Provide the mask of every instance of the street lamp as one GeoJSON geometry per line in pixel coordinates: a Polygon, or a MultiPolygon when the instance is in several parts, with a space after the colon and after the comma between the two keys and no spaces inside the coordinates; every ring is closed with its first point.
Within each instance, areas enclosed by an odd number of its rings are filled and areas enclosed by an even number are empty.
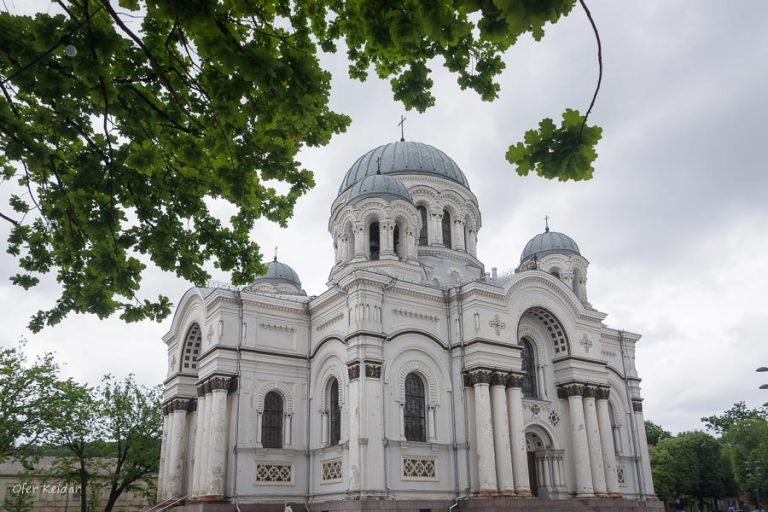
{"type": "MultiPolygon", "coordinates": [[[[756,372],[768,372],[768,367],[764,366],[762,366],[758,368],[757,367],[756,372]]],[[[764,384],[759,387],[759,389],[768,389],[768,384],[764,384]]],[[[763,407],[768,407],[768,402],[767,402],[763,404],[763,407]]]]}

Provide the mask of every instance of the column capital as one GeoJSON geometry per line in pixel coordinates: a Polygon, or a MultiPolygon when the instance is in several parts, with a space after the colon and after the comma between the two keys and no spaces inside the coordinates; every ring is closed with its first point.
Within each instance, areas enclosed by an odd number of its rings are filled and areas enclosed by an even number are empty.
{"type": "Polygon", "coordinates": [[[382,363],[377,361],[365,361],[365,374],[366,378],[372,378],[381,379],[381,371],[382,363]]]}
{"type": "Polygon", "coordinates": [[[229,392],[230,388],[233,383],[233,379],[228,376],[214,376],[209,379],[209,384],[211,391],[225,391],[229,392]]]}
{"type": "Polygon", "coordinates": [[[632,408],[634,412],[638,412],[642,413],[643,411],[642,403],[642,399],[632,399],[632,408]]]}
{"type": "Polygon", "coordinates": [[[513,373],[509,373],[506,379],[506,388],[522,388],[524,377],[525,376],[513,373]]]}
{"type": "Polygon", "coordinates": [[[490,384],[493,372],[485,370],[475,370],[475,371],[470,372],[471,385],[475,386],[479,384],[490,384]]]}
{"type": "Polygon", "coordinates": [[[163,414],[172,414],[178,411],[189,411],[190,405],[191,400],[187,399],[179,398],[175,398],[168,402],[163,406],[163,414]]]}
{"type": "Polygon", "coordinates": [[[565,398],[569,398],[575,396],[582,396],[584,387],[582,384],[574,383],[572,384],[565,385],[558,388],[558,394],[560,394],[560,389],[562,389],[564,394],[565,394],[565,398]]]}
{"type": "Polygon", "coordinates": [[[491,372],[490,385],[493,386],[505,386],[506,377],[507,377],[505,373],[501,372],[491,372]]]}
{"type": "Polygon", "coordinates": [[[358,379],[360,376],[360,360],[355,360],[357,361],[347,362],[348,373],[348,377],[350,381],[358,379]]]}
{"type": "Polygon", "coordinates": [[[597,389],[594,386],[584,385],[582,389],[582,397],[585,398],[595,398],[597,389]]]}
{"type": "Polygon", "coordinates": [[[610,388],[606,387],[598,387],[596,393],[596,399],[599,400],[608,400],[610,395],[610,388]]]}

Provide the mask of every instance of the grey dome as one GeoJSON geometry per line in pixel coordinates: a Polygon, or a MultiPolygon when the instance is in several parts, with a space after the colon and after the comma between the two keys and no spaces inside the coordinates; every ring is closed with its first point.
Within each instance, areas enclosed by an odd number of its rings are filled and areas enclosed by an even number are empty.
{"type": "Polygon", "coordinates": [[[580,254],[579,249],[575,241],[567,235],[557,232],[552,232],[547,228],[544,233],[538,234],[527,243],[521,255],[521,262],[533,257],[538,257],[555,252],[565,254],[580,254]]]}
{"type": "Polygon", "coordinates": [[[402,199],[410,202],[410,196],[406,187],[396,178],[381,174],[376,174],[368,176],[352,185],[347,201],[348,205],[368,197],[380,197],[391,200],[394,199],[402,199]]]}
{"type": "Polygon", "coordinates": [[[300,280],[296,272],[288,265],[278,261],[275,259],[267,264],[267,271],[264,275],[257,278],[255,282],[270,282],[275,284],[288,282],[295,285],[300,288],[301,284],[300,280]]]}
{"type": "Polygon", "coordinates": [[[339,190],[339,194],[351,186],[367,177],[377,175],[380,171],[381,175],[420,174],[436,176],[451,180],[469,188],[468,180],[455,162],[443,152],[430,145],[409,141],[399,141],[380,146],[367,152],[355,162],[346,174],[339,190]]]}

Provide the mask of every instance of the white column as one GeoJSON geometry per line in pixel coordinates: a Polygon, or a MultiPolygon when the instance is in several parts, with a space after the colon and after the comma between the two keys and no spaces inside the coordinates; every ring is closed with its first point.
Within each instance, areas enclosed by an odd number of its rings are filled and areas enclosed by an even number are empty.
{"type": "Polygon", "coordinates": [[[203,401],[202,410],[198,409],[198,414],[200,414],[202,419],[201,452],[201,461],[199,471],[199,478],[198,495],[203,496],[207,494],[210,483],[209,480],[210,469],[209,465],[210,451],[211,413],[212,396],[208,383],[201,385],[203,393],[205,393],[205,400],[203,401]]]}
{"type": "Polygon", "coordinates": [[[528,468],[528,460],[524,429],[524,422],[522,396],[522,376],[512,375],[507,380],[507,397],[510,439],[513,472],[515,487],[515,492],[520,495],[530,495],[530,486],[528,468]]]}
{"type": "Polygon", "coordinates": [[[593,485],[593,490],[595,494],[604,496],[606,493],[606,486],[604,462],[595,402],[595,396],[596,388],[591,386],[584,386],[583,393],[583,404],[584,410],[586,431],[589,450],[593,485]]]}
{"type": "Polygon", "coordinates": [[[514,495],[514,482],[511,450],[509,436],[509,423],[505,389],[505,375],[496,371],[492,376],[490,390],[491,396],[493,431],[498,489],[503,494],[514,495]]]}
{"type": "Polygon", "coordinates": [[[644,489],[645,495],[650,497],[655,495],[652,478],[647,441],[644,425],[644,418],[642,408],[642,403],[641,399],[632,399],[632,405],[635,417],[635,422],[640,451],[641,463],[643,473],[644,489]]]}
{"type": "Polygon", "coordinates": [[[172,425],[171,430],[171,441],[169,453],[168,480],[168,498],[179,498],[183,496],[184,461],[186,440],[185,424],[188,402],[185,400],[175,400],[170,404],[172,425]]]}
{"type": "Polygon", "coordinates": [[[569,414],[571,422],[571,432],[573,452],[571,458],[574,464],[577,496],[593,496],[594,492],[592,479],[589,450],[587,438],[582,399],[581,395],[583,387],[582,385],[575,384],[564,387],[568,399],[569,407],[569,414]]]}
{"type": "Polygon", "coordinates": [[[610,390],[609,388],[598,388],[596,396],[596,402],[597,416],[603,455],[604,465],[606,477],[606,489],[609,495],[614,495],[619,494],[619,489],[618,478],[616,470],[615,448],[614,446],[608,401],[610,390]]]}
{"type": "Polygon", "coordinates": [[[491,377],[491,372],[485,371],[476,371],[471,374],[474,389],[476,413],[475,420],[477,443],[479,490],[481,494],[492,495],[497,494],[497,486],[496,463],[494,449],[494,439],[491,419],[492,415],[489,391],[489,385],[491,377]]]}
{"type": "Polygon", "coordinates": [[[443,246],[442,231],[442,221],[443,211],[439,209],[430,209],[430,228],[428,231],[430,238],[429,244],[431,245],[443,246]]]}
{"type": "Polygon", "coordinates": [[[208,484],[207,495],[220,496],[225,496],[226,468],[227,444],[227,397],[231,379],[227,377],[212,377],[210,381],[211,392],[210,425],[208,471],[208,484]]]}
{"type": "Polygon", "coordinates": [[[466,250],[464,239],[464,221],[460,219],[455,219],[452,226],[453,232],[453,241],[454,249],[462,251],[466,250]]]}
{"type": "Polygon", "coordinates": [[[191,495],[198,496],[202,494],[201,489],[201,484],[203,472],[203,462],[205,419],[204,413],[205,405],[205,398],[203,386],[198,386],[198,393],[196,417],[196,431],[194,447],[194,464],[192,490],[191,495]]]}
{"type": "Polygon", "coordinates": [[[435,409],[435,405],[427,405],[427,413],[428,435],[428,440],[432,442],[436,441],[435,409]]]}
{"type": "Polygon", "coordinates": [[[542,456],[542,462],[543,474],[544,486],[548,491],[552,491],[551,468],[551,460],[549,455],[545,453],[542,456]]]}
{"type": "Polygon", "coordinates": [[[163,426],[162,433],[161,456],[159,466],[157,502],[167,500],[166,485],[168,468],[167,468],[170,439],[169,433],[171,426],[171,417],[165,405],[163,408],[163,426]]]}
{"type": "Polygon", "coordinates": [[[354,226],[354,260],[357,261],[366,259],[366,248],[368,241],[365,236],[366,232],[366,228],[365,224],[361,222],[357,222],[354,226]]]}
{"type": "Polygon", "coordinates": [[[330,444],[329,431],[329,421],[330,419],[328,411],[321,411],[321,446],[327,446],[330,444]]]}

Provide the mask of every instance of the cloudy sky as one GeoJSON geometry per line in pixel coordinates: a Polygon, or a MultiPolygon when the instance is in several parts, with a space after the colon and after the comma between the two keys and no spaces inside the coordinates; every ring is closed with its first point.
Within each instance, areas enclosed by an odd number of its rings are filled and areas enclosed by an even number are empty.
{"type": "MultiPolygon", "coordinates": [[[[309,294],[321,294],[333,261],[332,241],[327,231],[329,208],[344,174],[357,157],[373,147],[399,139],[398,116],[406,114],[406,139],[426,142],[446,151],[464,171],[484,214],[477,253],[488,268],[513,269],[527,240],[543,229],[544,215],[551,216],[550,226],[573,237],[591,263],[588,288],[591,304],[608,314],[607,325],[642,333],[637,354],[647,417],[675,432],[703,427],[698,418],[726,409],[739,399],[754,407],[768,400],[768,392],[757,389],[768,377],[755,373],[755,367],[768,364],[768,271],[768,177],[765,154],[768,136],[768,3],[757,0],[740,2],[644,0],[628,1],[589,1],[602,38],[605,75],[592,120],[604,128],[594,180],[583,183],[552,182],[536,177],[518,177],[504,159],[505,148],[544,117],[557,117],[567,106],[586,110],[597,78],[596,44],[584,12],[577,9],[537,43],[527,36],[507,54],[500,99],[492,103],[481,102],[474,93],[460,91],[454,79],[434,63],[437,105],[425,114],[407,113],[391,99],[388,83],[372,79],[364,84],[347,79],[344,59],[330,56],[323,63],[334,74],[332,107],[353,117],[352,127],[323,148],[304,151],[302,161],[316,173],[317,187],[302,199],[287,230],[263,222],[252,233],[268,255],[278,245],[280,259],[296,268],[309,294]]],[[[12,286],[6,278],[17,271],[13,259],[0,255],[0,321],[3,345],[26,336],[30,355],[54,350],[65,374],[95,384],[105,372],[123,376],[132,371],[145,384],[161,383],[166,369],[165,347],[161,341],[171,322],[125,324],[116,318],[104,321],[85,316],[72,316],[60,325],[33,336],[25,326],[37,309],[50,307],[59,295],[53,280],[27,292],[12,286]]],[[[154,270],[146,276],[142,294],[151,297],[163,292],[176,302],[190,284],[154,270]]],[[[7,0],[10,10],[20,9],[21,0],[7,0]]],[[[6,239],[9,226],[0,223],[0,239],[6,239]]],[[[214,278],[229,281],[222,273],[214,278]]]]}

